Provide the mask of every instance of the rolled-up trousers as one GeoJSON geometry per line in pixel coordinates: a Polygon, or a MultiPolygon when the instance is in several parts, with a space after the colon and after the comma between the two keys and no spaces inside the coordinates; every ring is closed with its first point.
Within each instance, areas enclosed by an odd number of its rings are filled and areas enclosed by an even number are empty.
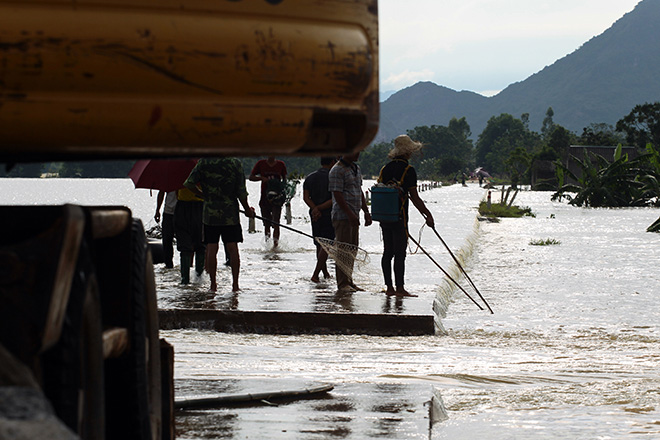
{"type": "MultiPolygon", "coordinates": [[[[335,239],[336,241],[355,245],[357,248],[359,241],[359,226],[352,226],[348,220],[333,220],[333,224],[335,231],[335,239]]],[[[338,289],[341,289],[349,286],[353,284],[352,276],[345,273],[341,270],[338,264],[335,264],[336,270],[336,277],[338,289]]],[[[354,261],[348,261],[349,265],[352,267],[354,261]]]]}

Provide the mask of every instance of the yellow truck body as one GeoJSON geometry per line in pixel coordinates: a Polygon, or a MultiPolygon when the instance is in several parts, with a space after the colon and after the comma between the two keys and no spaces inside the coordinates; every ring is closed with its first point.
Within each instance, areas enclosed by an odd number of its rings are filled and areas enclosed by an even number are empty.
{"type": "MultiPolygon", "coordinates": [[[[274,155],[332,155],[357,151],[367,146],[379,129],[377,0],[0,0],[0,163],[171,157],[274,155]]],[[[51,408],[60,422],[84,439],[173,439],[173,348],[159,337],[153,263],[142,224],[126,208],[65,206],[0,206],[0,224],[7,233],[0,243],[0,268],[6,272],[0,290],[0,387],[27,388],[38,393],[50,404],[33,406],[51,408]]],[[[30,419],[21,428],[30,431],[30,419]]]]}
{"type": "Polygon", "coordinates": [[[339,154],[363,149],[375,136],[378,126],[378,51],[377,2],[373,0],[258,0],[246,1],[190,0],[0,0],[0,160],[11,161],[227,155],[318,155],[339,154]]]}

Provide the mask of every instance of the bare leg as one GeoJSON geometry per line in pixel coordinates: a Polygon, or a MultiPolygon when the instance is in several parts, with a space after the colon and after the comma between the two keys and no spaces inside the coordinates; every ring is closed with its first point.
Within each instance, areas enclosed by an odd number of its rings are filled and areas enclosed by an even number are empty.
{"type": "MultiPolygon", "coordinates": [[[[272,211],[272,219],[273,223],[280,223],[282,207],[280,206],[273,206],[272,211]]],[[[280,226],[273,224],[273,246],[274,248],[278,247],[280,235],[280,226]]]]}
{"type": "Polygon", "coordinates": [[[280,234],[280,227],[278,226],[273,226],[273,247],[278,247],[280,234]]]}
{"type": "Polygon", "coordinates": [[[328,256],[327,252],[320,246],[317,251],[317,261],[311,280],[312,281],[317,283],[320,282],[319,275],[322,271],[325,278],[329,278],[329,275],[326,264],[328,256]]]}
{"type": "Polygon", "coordinates": [[[210,278],[211,283],[210,290],[214,292],[217,291],[217,253],[220,246],[216,243],[209,243],[206,247],[206,261],[205,268],[210,278]]]}
{"type": "Polygon", "coordinates": [[[321,265],[321,270],[323,274],[326,279],[331,277],[330,273],[328,272],[327,265],[328,254],[325,250],[321,248],[321,251],[319,257],[321,265]]]}
{"type": "Polygon", "coordinates": [[[227,243],[226,245],[230,256],[230,264],[232,272],[232,276],[233,282],[232,287],[232,291],[236,292],[240,290],[239,283],[240,261],[239,251],[238,247],[238,243],[227,243]]]}

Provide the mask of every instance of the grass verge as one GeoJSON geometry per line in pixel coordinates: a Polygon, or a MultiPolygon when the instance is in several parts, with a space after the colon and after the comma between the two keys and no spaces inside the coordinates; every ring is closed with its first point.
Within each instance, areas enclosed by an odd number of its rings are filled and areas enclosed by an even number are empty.
{"type": "Polygon", "coordinates": [[[492,203],[489,208],[487,201],[481,201],[479,207],[479,214],[486,217],[502,217],[519,218],[525,216],[536,217],[535,215],[529,207],[521,207],[514,205],[510,206],[499,203],[492,203]]]}

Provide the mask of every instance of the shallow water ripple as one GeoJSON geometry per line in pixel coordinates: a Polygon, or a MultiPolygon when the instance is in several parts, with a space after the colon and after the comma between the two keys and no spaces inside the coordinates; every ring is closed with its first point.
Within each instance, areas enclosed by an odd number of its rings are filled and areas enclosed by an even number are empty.
{"type": "MultiPolygon", "coordinates": [[[[187,415],[180,438],[255,438],[262,428],[277,427],[270,438],[330,438],[541,439],[602,439],[660,438],[660,381],[657,370],[660,359],[660,308],[658,302],[660,235],[643,232],[660,214],[657,209],[584,209],[550,201],[550,193],[521,192],[515,202],[532,208],[537,218],[505,219],[500,223],[479,223],[475,229],[476,205],[485,192],[475,185],[454,186],[421,193],[436,217],[439,231],[454,251],[465,256],[464,265],[496,314],[480,311],[457,290],[442,290],[442,276],[422,254],[410,254],[407,260],[408,285],[420,294],[420,301],[402,303],[407,312],[431,313],[434,298],[443,300],[441,322],[447,333],[442,336],[412,337],[236,335],[199,330],[165,331],[162,335],[176,347],[176,390],[181,396],[239,390],[247,384],[258,388],[324,382],[337,385],[328,400],[235,410],[210,410],[187,415]],[[430,434],[427,406],[435,390],[446,417],[437,419],[430,434]],[[551,238],[561,242],[556,246],[532,246],[529,242],[551,238]]],[[[333,279],[319,286],[309,282],[314,257],[310,240],[290,233],[283,237],[282,251],[269,254],[261,234],[247,234],[241,249],[243,258],[242,293],[236,296],[228,290],[229,271],[220,269],[220,292],[209,295],[205,277],[184,288],[178,284],[178,272],[157,267],[159,300],[162,307],[197,307],[281,310],[289,307],[333,311],[360,311],[381,294],[382,282],[378,264],[381,242],[377,226],[362,230],[362,245],[371,255],[371,264],[355,278],[368,292],[341,302],[333,298],[333,279]],[[272,292],[263,303],[249,292],[272,292]]],[[[77,180],[3,179],[2,203],[46,203],[127,204],[149,227],[156,200],[145,190],[135,191],[128,180],[77,180]]],[[[447,267],[452,262],[430,231],[424,230],[421,243],[447,267]]],[[[292,204],[294,228],[310,230],[303,201],[297,197],[292,204]]],[[[411,214],[411,230],[417,235],[424,219],[411,214]]],[[[250,185],[251,200],[256,206],[256,186],[250,185]]],[[[378,311],[388,306],[384,300],[378,311]]]]}

